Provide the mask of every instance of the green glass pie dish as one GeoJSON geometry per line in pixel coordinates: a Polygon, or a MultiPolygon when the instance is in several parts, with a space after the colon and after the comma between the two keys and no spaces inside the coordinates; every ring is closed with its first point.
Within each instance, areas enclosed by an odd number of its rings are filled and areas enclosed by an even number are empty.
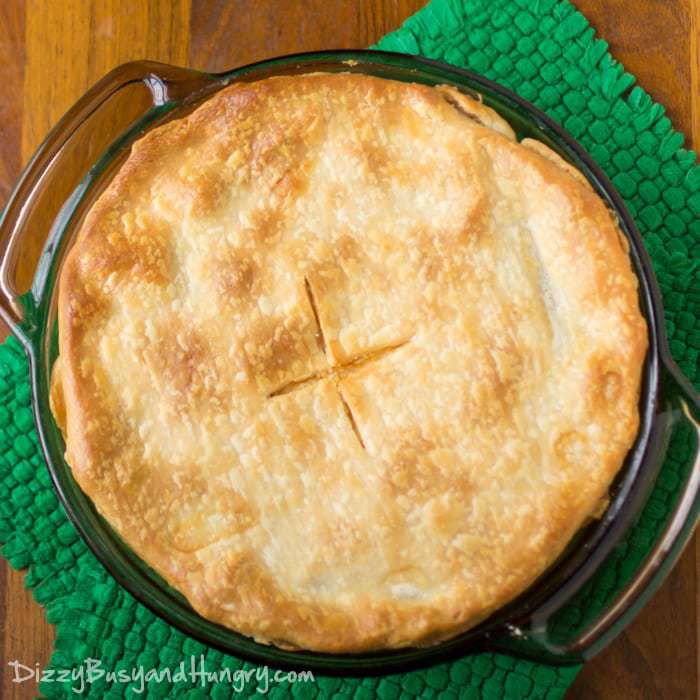
{"type": "Polygon", "coordinates": [[[503,651],[553,663],[575,663],[594,655],[619,632],[657,588],[687,542],[700,513],[700,399],[671,358],[665,334],[661,298],[643,242],[621,199],[603,173],[570,135],[539,110],[506,89],[475,74],[421,58],[374,51],[338,51],[281,57],[220,74],[208,74],[150,62],[129,63],[117,68],[85,94],[50,133],[20,177],[0,220],[0,312],[24,346],[30,361],[34,412],[40,440],[53,483],[68,515],[94,554],[127,590],[166,621],[207,644],[238,656],[273,665],[346,675],[396,672],[486,649],[503,651]],[[261,644],[201,617],[116,535],[75,482],[64,458],[64,442],[49,408],[50,374],[58,352],[56,327],[57,283],[63,261],[85,214],[128,154],[131,144],[147,130],[188,112],[216,91],[233,82],[320,71],[325,72],[359,72],[394,80],[450,85],[482,100],[509,121],[518,136],[536,138],[578,167],[617,218],[630,247],[630,257],[639,282],[639,303],[649,331],[649,350],[644,364],[639,433],[611,489],[607,511],[582,529],[556,563],[521,596],[474,629],[435,646],[359,654],[328,654],[284,650],[261,644]],[[669,468],[666,458],[671,445],[684,458],[671,464],[682,483],[666,521],[645,559],[616,595],[586,606],[588,614],[571,621],[570,609],[577,608],[616,546],[629,534],[652,491],[660,470],[669,468]]]}

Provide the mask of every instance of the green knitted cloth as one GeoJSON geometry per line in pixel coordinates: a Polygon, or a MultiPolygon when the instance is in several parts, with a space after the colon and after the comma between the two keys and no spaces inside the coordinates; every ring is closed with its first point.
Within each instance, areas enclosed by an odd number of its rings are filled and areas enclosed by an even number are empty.
{"type": "MultiPolygon", "coordinates": [[[[406,674],[362,679],[317,677],[313,683],[276,680],[258,667],[208,648],[164,623],[117,585],[83,544],[55,496],[38,447],[31,411],[27,363],[19,344],[12,337],[0,350],[0,481],[4,493],[0,503],[0,541],[4,542],[3,554],[14,568],[28,568],[26,583],[39,603],[45,606],[58,634],[50,669],[72,669],[76,677],[59,683],[56,676],[40,684],[42,694],[51,698],[75,697],[70,687],[80,688],[87,658],[99,659],[103,670],[132,674],[132,668],[171,670],[172,681],[151,678],[140,695],[141,678],[128,683],[100,678],[85,686],[84,696],[103,699],[130,697],[177,698],[228,698],[240,694],[254,696],[269,686],[270,696],[380,698],[414,697],[517,698],[561,698],[580,667],[554,668],[493,653],[483,653],[406,674]],[[232,682],[174,680],[181,661],[190,669],[191,657],[208,672],[230,669],[232,682]],[[257,671],[246,682],[234,671],[242,669],[257,671]]],[[[698,385],[700,340],[700,167],[695,166],[695,154],[682,149],[683,135],[673,131],[662,106],[654,102],[607,52],[606,42],[596,39],[585,18],[569,3],[556,0],[435,0],[378,44],[379,48],[427,56],[477,71],[509,87],[544,110],[573,134],[605,170],[625,199],[642,232],[662,288],[672,352],[686,374],[698,385]]],[[[679,484],[687,447],[680,443],[666,463],[638,525],[613,554],[592,583],[557,620],[558,629],[575,629],[604,604],[635,570],[664,523],[679,484]]],[[[31,667],[35,659],[19,659],[31,667]]]]}

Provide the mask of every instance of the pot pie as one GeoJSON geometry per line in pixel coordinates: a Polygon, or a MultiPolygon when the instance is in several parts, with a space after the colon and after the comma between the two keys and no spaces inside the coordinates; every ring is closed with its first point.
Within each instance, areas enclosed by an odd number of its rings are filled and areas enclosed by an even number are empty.
{"type": "Polygon", "coordinates": [[[527,588],[556,558],[600,504],[637,433],[641,370],[648,339],[625,241],[609,211],[581,174],[538,141],[517,141],[509,125],[491,109],[451,88],[401,83],[363,75],[318,73],[229,86],[188,116],[153,129],[134,144],[131,154],[85,218],[60,275],[59,351],[52,382],[52,409],[66,439],[66,458],[78,483],[125,542],[206,617],[267,644],[329,652],[354,652],[435,643],[473,626],[527,588]]]}

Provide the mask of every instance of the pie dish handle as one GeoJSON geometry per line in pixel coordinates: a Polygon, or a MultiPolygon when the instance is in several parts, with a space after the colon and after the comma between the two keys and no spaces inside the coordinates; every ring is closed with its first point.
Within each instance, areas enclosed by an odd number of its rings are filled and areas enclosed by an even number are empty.
{"type": "Polygon", "coordinates": [[[543,652],[555,662],[576,663],[593,657],[612,641],[632,619],[659,587],[679,557],[691,536],[700,516],[700,397],[668,353],[663,354],[663,397],[657,418],[665,422],[665,435],[660,458],[665,459],[672,432],[682,426],[688,433],[690,441],[690,452],[687,460],[686,475],[675,504],[654,546],[621,591],[602,609],[596,618],[568,640],[553,642],[547,631],[550,621],[548,616],[538,619],[537,613],[533,616],[529,630],[510,628],[511,643],[506,647],[532,653],[532,642],[539,649],[535,653],[541,660],[543,652]]]}
{"type": "Polygon", "coordinates": [[[121,64],[99,81],[78,100],[48,134],[22,172],[0,216],[0,316],[22,341],[31,341],[40,325],[35,318],[50,280],[53,258],[63,247],[62,235],[93,179],[108,166],[119,146],[127,143],[147,124],[205,89],[215,81],[214,75],[151,61],[139,61],[121,64]]]}

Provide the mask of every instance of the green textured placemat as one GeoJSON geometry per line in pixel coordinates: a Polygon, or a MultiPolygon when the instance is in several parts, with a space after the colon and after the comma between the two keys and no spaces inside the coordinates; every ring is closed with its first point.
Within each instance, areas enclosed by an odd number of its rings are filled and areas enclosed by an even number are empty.
{"type": "MultiPolygon", "coordinates": [[[[58,630],[50,671],[72,670],[73,677],[59,682],[57,673],[40,685],[42,694],[50,698],[74,697],[71,686],[92,698],[152,697],[227,698],[240,694],[255,695],[267,686],[272,697],[369,697],[561,698],[580,667],[556,668],[486,652],[421,671],[370,679],[316,678],[314,682],[276,680],[263,669],[205,647],[161,621],[116,584],[82,543],[56,498],[39,451],[31,413],[27,363],[19,344],[12,338],[0,350],[0,482],[5,493],[0,503],[0,541],[6,542],[2,552],[14,568],[28,568],[26,584],[58,630]],[[142,695],[140,677],[129,683],[108,680],[102,671],[130,674],[137,668],[170,671],[173,680],[150,678],[142,695]],[[188,672],[193,658],[197,669],[213,672],[229,669],[232,681],[219,683],[200,678],[175,681],[181,661],[188,672]],[[98,659],[101,666],[87,683],[87,660],[98,659]],[[254,672],[245,681],[241,670],[254,672]]],[[[378,48],[422,55],[473,69],[505,85],[548,112],[583,144],[610,176],[627,203],[642,232],[662,288],[672,352],[686,374],[698,385],[700,340],[700,168],[695,166],[695,154],[682,149],[684,137],[673,130],[663,111],[608,54],[606,42],[596,39],[585,18],[569,3],[556,0],[436,0],[379,43],[378,48]]],[[[598,610],[635,570],[667,516],[682,475],[687,446],[680,443],[667,461],[640,522],[591,584],[556,622],[562,631],[575,628],[598,610]]],[[[18,659],[31,668],[35,659],[18,659]]]]}

